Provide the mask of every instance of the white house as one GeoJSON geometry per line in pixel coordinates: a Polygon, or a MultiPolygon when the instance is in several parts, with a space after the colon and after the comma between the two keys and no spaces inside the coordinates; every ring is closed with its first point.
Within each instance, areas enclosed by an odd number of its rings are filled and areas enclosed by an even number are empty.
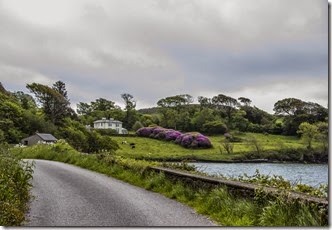
{"type": "Polygon", "coordinates": [[[97,129],[112,129],[116,130],[119,134],[128,134],[128,131],[124,128],[122,128],[122,122],[117,120],[115,120],[112,118],[109,119],[109,120],[105,118],[100,119],[102,120],[98,120],[94,121],[94,128],[97,129]]]}

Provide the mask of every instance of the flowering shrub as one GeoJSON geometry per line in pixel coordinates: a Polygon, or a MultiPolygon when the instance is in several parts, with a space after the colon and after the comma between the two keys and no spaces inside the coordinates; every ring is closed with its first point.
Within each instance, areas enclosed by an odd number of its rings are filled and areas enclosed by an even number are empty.
{"type": "Polygon", "coordinates": [[[154,129],[156,128],[154,127],[143,127],[141,128],[136,131],[137,135],[144,137],[148,137],[152,134],[154,129]]]}
{"type": "Polygon", "coordinates": [[[167,130],[164,130],[160,131],[157,135],[156,133],[155,138],[163,140],[164,138],[165,140],[167,130]]]}
{"type": "Polygon", "coordinates": [[[213,146],[212,145],[209,139],[205,136],[201,134],[194,134],[188,133],[184,134],[178,131],[171,129],[167,129],[160,127],[145,127],[138,129],[136,132],[138,136],[144,137],[148,137],[163,140],[169,141],[173,141],[175,143],[187,148],[210,148],[213,146]]]}
{"type": "Polygon", "coordinates": [[[178,131],[173,130],[170,130],[166,131],[166,133],[165,140],[168,141],[174,141],[178,138],[177,137],[181,135],[182,134],[178,131]]]}
{"type": "Polygon", "coordinates": [[[161,132],[162,132],[166,129],[160,127],[156,127],[155,129],[154,127],[153,133],[155,137],[161,132]]]}
{"type": "Polygon", "coordinates": [[[189,147],[193,141],[193,136],[190,134],[185,134],[182,139],[181,141],[181,145],[185,147],[189,147]]]}
{"type": "Polygon", "coordinates": [[[197,144],[197,147],[202,148],[210,148],[212,145],[210,141],[207,137],[200,134],[198,135],[196,135],[196,139],[195,140],[197,144]]]}
{"type": "Polygon", "coordinates": [[[179,144],[181,144],[182,140],[182,139],[185,135],[186,134],[181,134],[175,139],[174,143],[179,144]]]}

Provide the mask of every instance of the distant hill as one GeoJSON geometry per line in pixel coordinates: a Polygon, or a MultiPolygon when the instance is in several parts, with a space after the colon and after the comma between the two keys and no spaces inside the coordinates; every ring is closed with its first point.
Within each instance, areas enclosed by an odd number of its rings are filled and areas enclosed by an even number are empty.
{"type": "Polygon", "coordinates": [[[154,107],[150,108],[145,108],[137,110],[139,112],[143,114],[153,114],[158,113],[158,107],[154,107]]]}
{"type": "MultiPolygon", "coordinates": [[[[153,107],[149,108],[145,108],[137,110],[139,112],[143,114],[153,114],[158,113],[158,107],[153,107]]],[[[188,104],[190,105],[186,105],[184,106],[191,108],[189,107],[196,108],[200,106],[201,105],[197,104],[188,104]]]]}

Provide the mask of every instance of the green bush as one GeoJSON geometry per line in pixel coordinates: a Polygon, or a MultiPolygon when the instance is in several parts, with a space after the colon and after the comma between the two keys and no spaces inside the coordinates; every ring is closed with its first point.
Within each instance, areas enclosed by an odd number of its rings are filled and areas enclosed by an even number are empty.
{"type": "Polygon", "coordinates": [[[209,121],[211,122],[206,122],[203,126],[203,131],[209,134],[225,134],[223,133],[227,132],[227,126],[221,122],[219,121],[209,121]]]}
{"type": "Polygon", "coordinates": [[[5,146],[0,146],[0,226],[17,226],[21,224],[25,219],[25,213],[28,207],[27,206],[30,197],[29,192],[31,185],[29,181],[32,177],[33,167],[30,163],[21,161],[10,154],[5,146]]]}
{"type": "Polygon", "coordinates": [[[95,131],[104,136],[107,135],[119,134],[118,133],[115,129],[94,129],[95,131]]]}

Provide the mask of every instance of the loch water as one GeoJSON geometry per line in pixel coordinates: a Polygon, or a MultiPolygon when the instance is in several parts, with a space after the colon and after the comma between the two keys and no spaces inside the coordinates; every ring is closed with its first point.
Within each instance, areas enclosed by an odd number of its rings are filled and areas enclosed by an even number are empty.
{"type": "Polygon", "coordinates": [[[237,177],[245,173],[250,176],[255,174],[256,169],[258,169],[260,174],[269,175],[278,175],[289,181],[293,184],[301,182],[301,183],[317,187],[321,184],[328,184],[328,164],[311,164],[289,163],[189,163],[192,165],[196,166],[197,170],[203,172],[207,173],[210,175],[223,175],[229,177],[237,177]]]}

